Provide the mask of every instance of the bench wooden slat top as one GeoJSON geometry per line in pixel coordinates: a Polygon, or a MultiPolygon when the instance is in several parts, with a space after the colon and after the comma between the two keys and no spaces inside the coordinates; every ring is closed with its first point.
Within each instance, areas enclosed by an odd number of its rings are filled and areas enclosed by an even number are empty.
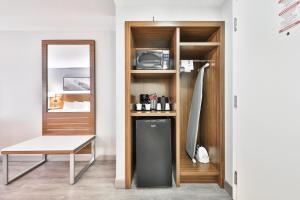
{"type": "Polygon", "coordinates": [[[2,155],[3,154],[66,154],[75,153],[83,147],[90,143],[95,137],[95,135],[83,135],[79,136],[42,136],[31,139],[5,148],[1,150],[2,155]]]}

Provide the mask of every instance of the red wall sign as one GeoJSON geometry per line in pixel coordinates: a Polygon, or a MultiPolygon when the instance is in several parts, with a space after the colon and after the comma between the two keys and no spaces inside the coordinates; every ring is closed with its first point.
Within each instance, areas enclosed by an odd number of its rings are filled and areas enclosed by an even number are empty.
{"type": "Polygon", "coordinates": [[[280,11],[278,14],[279,16],[282,20],[280,24],[279,33],[282,33],[300,24],[300,0],[279,0],[278,3],[280,7],[280,11]]]}

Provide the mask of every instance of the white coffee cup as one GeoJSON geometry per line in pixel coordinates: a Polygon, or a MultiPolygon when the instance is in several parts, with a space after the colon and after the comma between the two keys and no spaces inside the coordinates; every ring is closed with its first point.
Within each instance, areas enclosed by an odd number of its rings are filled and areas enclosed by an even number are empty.
{"type": "Polygon", "coordinates": [[[165,110],[168,111],[170,110],[170,105],[171,104],[167,103],[165,105],[165,110]]]}
{"type": "Polygon", "coordinates": [[[142,109],[142,104],[138,103],[136,105],[136,109],[137,111],[141,111],[142,109]]]}
{"type": "Polygon", "coordinates": [[[150,111],[151,108],[151,104],[145,104],[145,109],[148,111],[150,111]]]}
{"type": "Polygon", "coordinates": [[[156,110],[160,111],[161,109],[161,103],[157,103],[156,108],[156,110]]]}

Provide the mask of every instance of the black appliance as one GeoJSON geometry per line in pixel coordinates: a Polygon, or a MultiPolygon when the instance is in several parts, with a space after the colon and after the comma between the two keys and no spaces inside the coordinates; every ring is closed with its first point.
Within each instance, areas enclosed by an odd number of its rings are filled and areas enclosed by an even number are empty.
{"type": "Polygon", "coordinates": [[[147,70],[155,69],[156,70],[170,69],[170,51],[168,50],[137,50],[136,53],[136,69],[147,70]]]}
{"type": "Polygon", "coordinates": [[[150,102],[149,95],[147,94],[140,94],[140,103],[143,104],[148,104],[150,102]]]}
{"type": "Polygon", "coordinates": [[[160,102],[161,100],[160,104],[161,102],[161,106],[162,110],[165,110],[165,107],[166,103],[169,103],[168,97],[162,96],[160,102]]]}
{"type": "Polygon", "coordinates": [[[150,103],[149,95],[147,94],[140,94],[140,102],[142,105],[142,110],[145,111],[146,110],[145,105],[150,103]]]}
{"type": "Polygon", "coordinates": [[[137,187],[172,187],[172,164],[171,141],[171,119],[137,119],[136,123],[136,183],[137,187]]]}

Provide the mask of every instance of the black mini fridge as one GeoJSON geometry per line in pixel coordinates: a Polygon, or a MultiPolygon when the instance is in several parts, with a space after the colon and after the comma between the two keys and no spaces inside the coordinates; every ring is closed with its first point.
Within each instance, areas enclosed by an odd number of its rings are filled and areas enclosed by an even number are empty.
{"type": "Polygon", "coordinates": [[[136,162],[136,187],[172,187],[172,165],[171,142],[171,119],[137,119],[135,123],[136,123],[136,162]]]}

